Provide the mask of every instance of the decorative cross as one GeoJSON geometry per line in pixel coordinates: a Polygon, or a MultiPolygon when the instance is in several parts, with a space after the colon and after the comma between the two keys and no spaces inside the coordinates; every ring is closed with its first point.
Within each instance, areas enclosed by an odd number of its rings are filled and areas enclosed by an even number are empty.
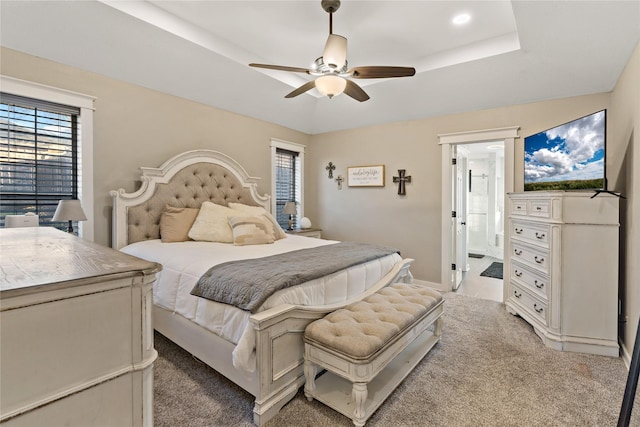
{"type": "Polygon", "coordinates": [[[398,195],[404,195],[406,194],[405,187],[405,183],[410,183],[411,181],[411,176],[405,176],[406,170],[404,169],[399,169],[398,172],[398,177],[394,176],[393,178],[393,182],[398,184],[398,195]]]}
{"type": "Polygon", "coordinates": [[[342,189],[342,182],[344,181],[344,177],[343,179],[342,175],[338,175],[338,176],[335,180],[338,184],[338,189],[342,189]]]}
{"type": "Polygon", "coordinates": [[[328,178],[331,179],[333,178],[333,171],[336,169],[335,164],[334,166],[332,162],[329,162],[327,166],[325,168],[328,172],[328,178]]]}

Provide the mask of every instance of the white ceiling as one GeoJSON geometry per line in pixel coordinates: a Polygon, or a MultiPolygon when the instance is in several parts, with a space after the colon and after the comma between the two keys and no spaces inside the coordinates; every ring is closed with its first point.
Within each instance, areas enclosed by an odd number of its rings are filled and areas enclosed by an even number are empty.
{"type": "Polygon", "coordinates": [[[417,76],[392,79],[356,80],[372,98],[362,104],[344,95],[330,99],[321,96],[314,90],[289,100],[283,96],[312,77],[301,74],[250,68],[247,63],[256,62],[307,68],[322,52],[329,29],[329,15],[320,7],[320,0],[298,1],[196,1],[158,0],[138,1],[0,1],[0,42],[2,46],[245,115],[272,122],[311,134],[371,125],[612,90],[640,37],[640,0],[622,1],[367,1],[345,0],[333,17],[333,32],[349,38],[349,66],[376,65],[415,66],[417,76]],[[473,17],[467,25],[454,27],[450,19],[464,11],[473,17]]]}

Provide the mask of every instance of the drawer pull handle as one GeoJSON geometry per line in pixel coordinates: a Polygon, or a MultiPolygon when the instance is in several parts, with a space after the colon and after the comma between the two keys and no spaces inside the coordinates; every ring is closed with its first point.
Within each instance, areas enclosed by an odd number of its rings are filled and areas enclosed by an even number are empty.
{"type": "Polygon", "coordinates": [[[516,269],[514,273],[516,275],[514,276],[521,277],[523,273],[517,270],[516,269]]]}
{"type": "Polygon", "coordinates": [[[539,206],[537,206],[536,209],[537,211],[541,211],[543,209],[539,206]]]}
{"type": "Polygon", "coordinates": [[[522,254],[522,250],[514,249],[514,251],[515,255],[520,256],[522,254]]]}
{"type": "Polygon", "coordinates": [[[537,258],[539,257],[535,256],[534,259],[536,263],[541,264],[544,262],[544,258],[543,257],[537,258]]]}
{"type": "Polygon", "coordinates": [[[518,229],[519,228],[515,228],[515,233],[517,234],[521,234],[523,230],[522,228],[518,229]]]}
{"type": "Polygon", "coordinates": [[[522,295],[522,294],[517,292],[517,291],[514,290],[514,295],[516,298],[520,298],[522,295]]]}
{"type": "Polygon", "coordinates": [[[540,235],[537,231],[535,234],[536,238],[541,239],[545,238],[545,233],[540,233],[540,235]]]}
{"type": "Polygon", "coordinates": [[[538,289],[542,289],[544,287],[544,283],[540,283],[539,285],[537,279],[536,281],[535,279],[534,284],[538,289]]]}
{"type": "Polygon", "coordinates": [[[539,313],[542,313],[543,311],[543,307],[538,307],[537,304],[534,304],[534,310],[539,313]]]}
{"type": "Polygon", "coordinates": [[[521,210],[522,208],[523,207],[519,205],[515,208],[518,210],[521,210]]]}

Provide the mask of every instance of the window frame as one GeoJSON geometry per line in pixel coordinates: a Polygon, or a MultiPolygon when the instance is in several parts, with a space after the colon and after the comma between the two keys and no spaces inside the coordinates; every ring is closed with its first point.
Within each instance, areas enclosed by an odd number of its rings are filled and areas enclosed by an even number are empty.
{"type": "Polygon", "coordinates": [[[276,162],[277,154],[277,149],[281,149],[297,153],[298,155],[300,167],[300,197],[298,209],[298,219],[304,218],[304,183],[305,179],[304,172],[304,159],[306,146],[301,144],[286,141],[272,138],[270,143],[271,153],[271,213],[275,216],[277,212],[276,207],[276,187],[277,169],[276,162]]]}
{"type": "Polygon", "coordinates": [[[0,75],[0,83],[3,92],[24,97],[38,99],[54,103],[66,105],[80,109],[79,119],[78,147],[80,167],[78,171],[78,197],[82,202],[83,209],[87,217],[86,221],[79,222],[78,235],[87,240],[94,241],[94,208],[93,185],[93,118],[95,97],[83,94],[2,75],[0,75]]]}

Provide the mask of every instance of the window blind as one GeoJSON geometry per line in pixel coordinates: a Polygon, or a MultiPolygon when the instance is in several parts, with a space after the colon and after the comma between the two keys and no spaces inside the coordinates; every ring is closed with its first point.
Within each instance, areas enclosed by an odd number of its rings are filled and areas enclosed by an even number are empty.
{"type": "MultiPolygon", "coordinates": [[[[298,153],[293,151],[277,148],[276,153],[276,218],[279,224],[285,229],[288,227],[288,222],[289,216],[282,212],[286,203],[292,201],[299,205],[300,200],[301,186],[300,161],[298,153]]],[[[298,221],[297,216],[293,216],[293,227],[296,228],[298,221]]]]}
{"type": "Polygon", "coordinates": [[[21,214],[32,212],[40,215],[40,223],[66,229],[67,224],[58,224],[50,222],[60,199],[78,199],[78,128],[79,108],[4,93],[0,93],[0,227],[4,227],[4,217],[8,214],[21,214]]]}

